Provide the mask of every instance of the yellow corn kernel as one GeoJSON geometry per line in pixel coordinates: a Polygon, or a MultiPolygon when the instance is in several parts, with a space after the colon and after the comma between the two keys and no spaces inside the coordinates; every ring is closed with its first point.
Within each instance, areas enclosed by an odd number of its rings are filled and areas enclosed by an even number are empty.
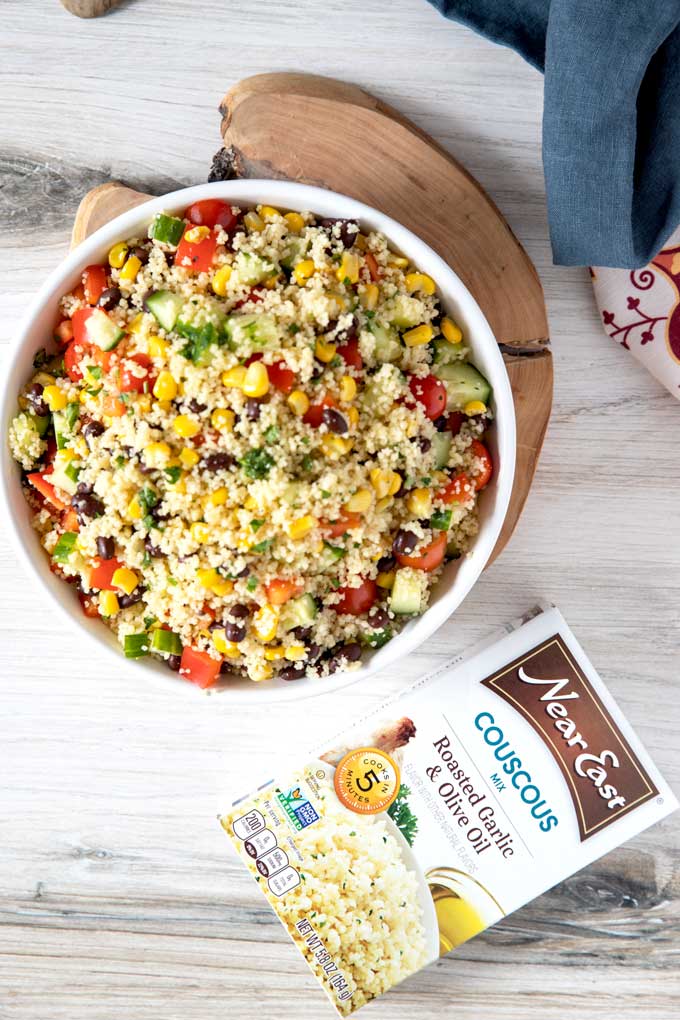
{"type": "Polygon", "coordinates": [[[151,395],[147,393],[143,393],[138,395],[137,395],[134,402],[136,411],[141,414],[147,414],[151,409],[151,395]]]}
{"type": "Polygon", "coordinates": [[[270,276],[263,284],[265,288],[271,290],[275,289],[281,277],[279,273],[274,276],[270,276]]]}
{"type": "Polygon", "coordinates": [[[339,389],[340,399],[345,402],[351,402],[356,397],[357,389],[355,380],[351,376],[345,375],[341,377],[339,389]]]}
{"type": "Polygon", "coordinates": [[[408,267],[409,263],[408,258],[391,254],[388,260],[388,264],[395,267],[404,269],[408,267]]]}
{"type": "Polygon", "coordinates": [[[227,292],[227,284],[232,274],[232,267],[229,265],[224,265],[215,272],[211,284],[214,293],[222,297],[226,296],[227,292]]]}
{"type": "Polygon", "coordinates": [[[197,578],[203,587],[211,591],[212,586],[219,578],[218,572],[212,568],[199,568],[196,573],[197,578]]]}
{"type": "Polygon", "coordinates": [[[446,472],[439,470],[434,470],[431,475],[432,483],[438,485],[443,485],[450,481],[450,476],[446,472]]]}
{"type": "Polygon", "coordinates": [[[430,342],[434,335],[434,331],[432,326],[428,324],[424,324],[409,330],[403,334],[403,339],[406,345],[410,347],[420,346],[430,342]]]}
{"type": "Polygon", "coordinates": [[[406,497],[406,503],[408,510],[416,517],[421,518],[430,517],[432,510],[432,499],[430,491],[426,488],[417,488],[410,491],[406,497]]]}
{"type": "Polygon", "coordinates": [[[209,495],[206,500],[209,505],[215,507],[225,505],[228,499],[228,490],[226,487],[222,486],[209,495]]]}
{"type": "Polygon", "coordinates": [[[83,366],[81,365],[81,369],[83,376],[83,382],[92,388],[98,389],[101,385],[101,381],[92,375],[91,369],[95,366],[83,366]]]}
{"type": "Polygon", "coordinates": [[[379,512],[383,512],[393,506],[394,500],[392,496],[387,496],[382,499],[378,500],[376,504],[376,510],[379,512]]]}
{"type": "Polygon", "coordinates": [[[258,506],[257,502],[253,496],[249,495],[244,501],[244,509],[251,511],[257,510],[258,506]]]}
{"type": "Polygon", "coordinates": [[[81,458],[87,457],[89,450],[86,440],[80,435],[71,441],[72,447],[81,458]]]}
{"type": "Polygon", "coordinates": [[[321,337],[316,339],[315,350],[315,355],[317,359],[324,363],[329,363],[335,355],[337,349],[336,344],[327,341],[321,337]]]}
{"type": "Polygon", "coordinates": [[[293,274],[298,284],[302,286],[309,280],[314,273],[316,268],[315,263],[310,259],[300,261],[294,268],[293,274]]]}
{"type": "Polygon", "coordinates": [[[173,491],[178,494],[184,495],[187,492],[185,478],[183,475],[173,486],[173,491]]]}
{"type": "Polygon", "coordinates": [[[165,401],[159,400],[161,401],[157,401],[157,407],[162,411],[166,413],[172,410],[172,405],[171,401],[165,401]]]}
{"type": "Polygon", "coordinates": [[[140,312],[127,326],[126,328],[128,332],[136,335],[142,332],[144,324],[144,313],[140,312]]]}
{"type": "Polygon", "coordinates": [[[260,641],[264,643],[268,642],[274,639],[278,627],[279,617],[279,611],[274,607],[266,603],[254,614],[252,624],[253,631],[260,641]]]}
{"type": "Polygon", "coordinates": [[[199,244],[210,236],[210,228],[204,225],[188,227],[182,238],[191,244],[199,244]]]}
{"type": "Polygon", "coordinates": [[[486,414],[487,408],[485,403],[479,400],[474,400],[467,403],[464,408],[465,414],[470,416],[486,414]]]}
{"type": "Polygon", "coordinates": [[[395,571],[390,571],[388,572],[379,572],[376,578],[376,583],[379,587],[390,590],[393,586],[395,578],[395,571]]]}
{"type": "Polygon", "coordinates": [[[147,465],[151,467],[164,467],[171,455],[171,451],[169,445],[163,441],[150,443],[144,448],[144,458],[147,465]]]}
{"type": "Polygon", "coordinates": [[[244,365],[238,365],[222,373],[221,380],[223,385],[227,387],[237,388],[241,389],[246,376],[247,370],[244,365]]]}
{"type": "Polygon", "coordinates": [[[348,311],[350,307],[350,301],[348,296],[338,294],[333,292],[326,295],[329,303],[328,312],[331,319],[336,318],[348,311]]]}
{"type": "Polygon", "coordinates": [[[223,578],[220,576],[216,582],[212,586],[212,593],[219,597],[225,597],[233,592],[234,588],[233,582],[227,578],[223,578]]]}
{"type": "Polygon", "coordinates": [[[99,609],[102,616],[109,617],[116,615],[119,611],[119,601],[114,591],[101,591],[99,595],[99,609]]]}
{"type": "Polygon", "coordinates": [[[401,488],[403,479],[398,472],[391,471],[388,490],[388,495],[392,496],[397,494],[401,488]]]}
{"type": "Polygon", "coordinates": [[[268,661],[276,661],[282,659],[284,656],[284,646],[279,645],[266,648],[264,652],[265,659],[268,661]]]}
{"type": "Polygon", "coordinates": [[[303,416],[309,410],[310,402],[305,393],[299,390],[295,390],[288,396],[287,401],[289,408],[298,416],[303,416]]]}
{"type": "Polygon", "coordinates": [[[304,218],[298,212],[290,212],[285,214],[284,218],[287,222],[289,231],[293,233],[299,233],[304,228],[305,224],[304,218]]]}
{"type": "Polygon", "coordinates": [[[260,361],[254,361],[247,368],[242,387],[243,392],[247,397],[256,398],[264,396],[269,391],[269,378],[266,365],[260,361]]]}
{"type": "Polygon", "coordinates": [[[262,663],[257,663],[250,666],[248,673],[250,679],[254,682],[261,682],[270,679],[273,675],[274,669],[266,662],[262,663]]]}
{"type": "Polygon", "coordinates": [[[429,276],[425,274],[416,272],[417,273],[411,273],[405,276],[405,283],[407,290],[411,293],[416,291],[420,291],[429,297],[434,294],[436,287],[434,280],[429,276]]]}
{"type": "Polygon", "coordinates": [[[190,469],[194,467],[199,461],[200,457],[196,450],[192,447],[184,447],[179,455],[179,459],[183,467],[190,469]]]}
{"type": "Polygon", "coordinates": [[[210,541],[211,535],[211,530],[210,526],[203,522],[194,522],[190,527],[190,533],[193,540],[198,544],[205,544],[210,541]]]}
{"type": "Polygon", "coordinates": [[[63,410],[68,402],[66,394],[56,385],[49,385],[44,388],[42,396],[47,403],[50,410],[54,412],[63,410]]]}
{"type": "Polygon", "coordinates": [[[138,585],[139,579],[136,573],[132,570],[126,567],[121,567],[114,571],[111,581],[112,585],[123,590],[128,596],[132,593],[138,585]]]}
{"type": "Polygon", "coordinates": [[[349,500],[344,504],[344,509],[351,513],[364,513],[369,509],[373,501],[373,493],[368,488],[363,488],[355,492],[349,500]]]}
{"type": "Polygon", "coordinates": [[[440,326],[442,334],[447,341],[452,344],[458,344],[462,339],[462,332],[459,326],[448,317],[444,317],[441,321],[441,326],[440,326]]]}
{"type": "Polygon", "coordinates": [[[329,459],[336,460],[350,452],[354,445],[352,440],[330,433],[322,435],[321,446],[323,452],[329,459]]]}
{"type": "Polygon", "coordinates": [[[257,212],[250,210],[244,215],[243,220],[245,227],[251,232],[261,232],[264,228],[265,224],[263,219],[257,212]]]}
{"type": "Polygon", "coordinates": [[[284,657],[289,661],[299,661],[305,659],[307,655],[307,650],[304,644],[293,644],[285,648],[284,657]]]}
{"type": "Polygon", "coordinates": [[[58,451],[55,455],[54,459],[57,466],[64,466],[76,459],[77,455],[73,449],[67,448],[58,451]]]}
{"type": "Polygon", "coordinates": [[[350,284],[354,284],[358,282],[360,265],[359,256],[351,252],[345,252],[342,257],[340,265],[336,272],[337,279],[343,283],[348,280],[350,284]]]}
{"type": "Polygon", "coordinates": [[[130,520],[139,520],[144,516],[143,510],[136,496],[130,500],[127,509],[127,515],[130,520]]]}
{"type": "Polygon", "coordinates": [[[305,515],[293,521],[288,527],[287,532],[290,538],[294,540],[298,540],[303,538],[318,525],[318,521],[313,515],[305,515]]]}
{"type": "Polygon", "coordinates": [[[348,410],[347,415],[350,425],[354,428],[356,427],[359,421],[359,413],[356,407],[350,407],[348,410]]]}
{"type": "Polygon", "coordinates": [[[214,629],[210,635],[215,649],[222,655],[228,658],[237,658],[240,654],[238,645],[226,639],[225,631],[222,629],[214,629]]]}
{"type": "Polygon", "coordinates": [[[359,232],[360,233],[355,234],[354,241],[354,246],[359,250],[364,252],[367,248],[367,240],[366,236],[359,232]]]}
{"type": "Polygon", "coordinates": [[[121,269],[125,263],[128,253],[128,246],[123,242],[119,242],[111,248],[108,254],[108,260],[109,264],[112,268],[121,269]]]}
{"type": "Polygon", "coordinates": [[[324,547],[324,542],[320,539],[314,546],[312,550],[316,555],[322,554],[324,547]]]}
{"type": "Polygon", "coordinates": [[[390,470],[384,470],[380,468],[373,468],[369,474],[369,478],[378,498],[381,499],[387,496],[395,495],[401,487],[402,481],[401,475],[397,472],[390,470]]]}
{"type": "Polygon", "coordinates": [[[177,395],[177,384],[172,374],[168,371],[160,371],[153,388],[153,395],[157,399],[164,402],[174,400],[177,395]]]}
{"type": "Polygon", "coordinates": [[[192,438],[200,432],[200,424],[186,415],[182,414],[176,417],[173,423],[173,428],[176,434],[184,438],[192,438]]]}
{"type": "Polygon", "coordinates": [[[220,431],[232,431],[235,423],[235,415],[232,410],[224,408],[216,408],[211,415],[211,422],[212,426],[220,431]]]}
{"type": "Polygon", "coordinates": [[[379,295],[379,290],[378,285],[370,282],[360,294],[359,297],[360,302],[363,308],[370,311],[375,309],[377,306],[379,295]]]}
{"type": "Polygon", "coordinates": [[[141,260],[136,256],[130,255],[127,259],[122,269],[120,270],[119,279],[131,282],[134,281],[142,265],[141,260]]]}
{"type": "Polygon", "coordinates": [[[160,337],[154,335],[149,337],[147,341],[147,350],[150,357],[160,360],[165,359],[170,348],[169,343],[160,337]]]}
{"type": "Polygon", "coordinates": [[[274,207],[267,205],[263,205],[259,207],[259,213],[262,218],[267,219],[274,219],[280,217],[280,211],[274,207]]]}

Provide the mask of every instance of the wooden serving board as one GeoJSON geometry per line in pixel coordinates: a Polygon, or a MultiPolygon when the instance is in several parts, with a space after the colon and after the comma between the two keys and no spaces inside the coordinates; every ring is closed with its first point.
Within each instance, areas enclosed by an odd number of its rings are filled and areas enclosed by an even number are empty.
{"type": "MultiPolygon", "coordinates": [[[[490,562],[503,550],[514,530],[531,486],[551,411],[553,375],[545,303],[536,270],[495,205],[469,173],[429,137],[394,110],[355,86],[318,76],[278,73],[246,78],[227,93],[221,105],[224,148],[215,155],[210,181],[235,177],[291,179],[345,193],[388,214],[422,237],[458,274],[481,306],[499,343],[511,381],[517,420],[517,457],[515,481],[508,514],[490,562]]],[[[87,193],[77,211],[71,242],[74,246],[113,217],[151,197],[111,181],[87,193]]]]}

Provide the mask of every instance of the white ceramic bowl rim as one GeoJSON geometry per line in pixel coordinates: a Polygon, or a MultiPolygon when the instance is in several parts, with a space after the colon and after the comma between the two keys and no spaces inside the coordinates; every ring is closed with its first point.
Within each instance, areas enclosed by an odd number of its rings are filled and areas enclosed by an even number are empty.
{"type": "MultiPolygon", "coordinates": [[[[238,681],[217,689],[214,693],[231,701],[263,703],[328,693],[363,679],[398,662],[433,634],[455,610],[477,580],[494,547],[506,515],[513,483],[515,462],[515,416],[510,383],[497,343],[479,306],[457,275],[425,242],[390,217],[351,198],[320,188],[280,180],[240,180],[198,185],[155,198],[120,215],[87,238],[50,274],[31,304],[9,349],[9,363],[5,366],[0,414],[5,430],[16,411],[16,394],[30,375],[32,358],[51,328],[59,298],[73,286],[83,268],[91,262],[103,259],[110,245],[121,238],[142,234],[157,211],[180,211],[196,200],[213,197],[243,205],[265,203],[288,209],[310,211],[321,217],[355,219],[381,232],[421,270],[435,278],[444,306],[462,322],[472,350],[472,358],[492,383],[495,414],[495,476],[483,496],[480,531],[469,554],[454,566],[450,564],[435,588],[431,604],[422,616],[409,622],[385,647],[372,653],[357,671],[340,672],[322,680],[301,680],[294,683],[238,681]]],[[[125,661],[112,633],[103,624],[89,626],[74,597],[65,602],[66,585],[51,573],[36,536],[21,508],[24,504],[18,473],[6,442],[2,442],[0,488],[14,544],[29,573],[47,595],[53,607],[110,655],[115,655],[118,667],[125,661]]],[[[161,663],[141,659],[129,667],[144,670],[164,684],[174,683],[176,690],[195,693],[197,689],[176,676],[161,663]]]]}

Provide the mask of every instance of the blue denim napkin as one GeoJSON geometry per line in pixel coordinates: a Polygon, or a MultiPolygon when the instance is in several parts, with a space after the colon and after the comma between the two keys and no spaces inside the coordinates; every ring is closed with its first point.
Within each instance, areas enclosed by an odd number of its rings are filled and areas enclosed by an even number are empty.
{"type": "Polygon", "coordinates": [[[553,256],[556,264],[638,268],[651,260],[680,222],[680,0],[430,0],[446,17],[463,22],[493,40],[513,48],[545,74],[543,156],[553,256]]]}

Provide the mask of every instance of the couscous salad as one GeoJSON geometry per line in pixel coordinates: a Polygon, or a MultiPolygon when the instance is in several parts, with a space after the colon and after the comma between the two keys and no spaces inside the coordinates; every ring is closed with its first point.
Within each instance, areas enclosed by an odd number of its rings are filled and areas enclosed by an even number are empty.
{"type": "Polygon", "coordinates": [[[35,357],[35,372],[18,397],[19,410],[10,427],[10,450],[25,473],[25,494],[53,570],[76,587],[85,615],[105,620],[129,657],[158,656],[187,680],[207,688],[223,673],[241,673],[255,681],[325,675],[359,663],[363,649],[383,646],[407,619],[423,612],[444,562],[465,553],[477,532],[476,495],[489,481],[493,464],[482,438],[490,420],[488,382],[472,364],[460,328],[440,308],[434,281],[390,248],[386,238],[351,221],[326,220],[264,206],[242,211],[219,200],[203,200],[178,215],[158,214],[146,236],[124,239],[111,248],[105,263],[87,266],[78,285],[62,298],[54,340],[35,357]]]}

